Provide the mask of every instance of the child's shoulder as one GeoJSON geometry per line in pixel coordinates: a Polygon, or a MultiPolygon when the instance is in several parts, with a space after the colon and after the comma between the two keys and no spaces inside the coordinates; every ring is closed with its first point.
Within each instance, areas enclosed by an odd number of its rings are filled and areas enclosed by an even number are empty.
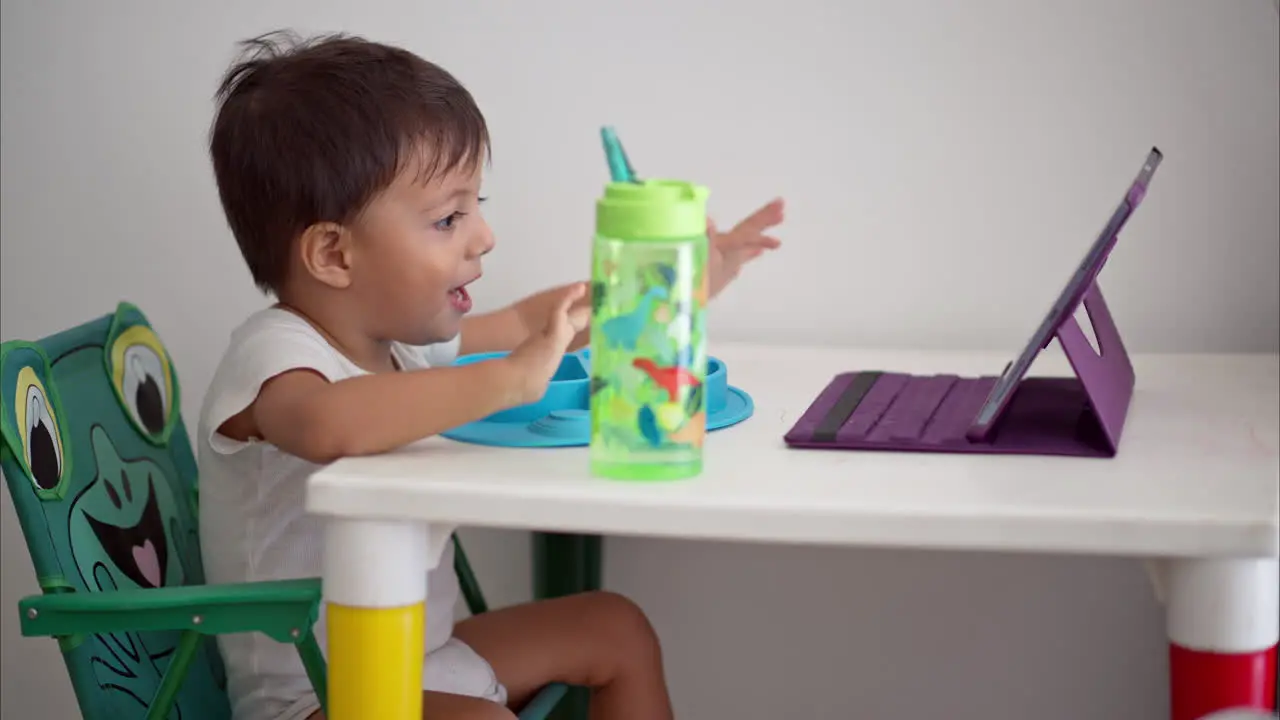
{"type": "Polygon", "coordinates": [[[326,344],[322,335],[302,317],[278,306],[270,306],[255,311],[231,331],[227,352],[231,354],[238,347],[249,342],[270,344],[274,343],[281,344],[293,342],[304,339],[326,344]]]}
{"type": "Polygon", "coordinates": [[[275,374],[294,367],[318,370],[332,382],[353,373],[353,368],[316,328],[295,313],[273,306],[256,311],[235,328],[231,333],[215,374],[215,381],[224,378],[233,382],[242,380],[260,384],[271,376],[261,377],[263,373],[275,374]]]}
{"type": "MultiPolygon", "coordinates": [[[[333,382],[357,371],[313,325],[295,313],[276,306],[259,309],[233,329],[219,363],[216,375],[226,374],[254,376],[266,372],[277,372],[292,367],[307,368],[319,371],[333,382]]],[[[257,378],[258,383],[268,378],[257,378]]]]}
{"type": "Polygon", "coordinates": [[[304,369],[315,371],[332,382],[352,375],[356,372],[313,326],[294,313],[277,307],[268,307],[255,312],[233,329],[207,390],[201,412],[201,422],[216,427],[254,400],[264,382],[289,370],[304,369]]]}

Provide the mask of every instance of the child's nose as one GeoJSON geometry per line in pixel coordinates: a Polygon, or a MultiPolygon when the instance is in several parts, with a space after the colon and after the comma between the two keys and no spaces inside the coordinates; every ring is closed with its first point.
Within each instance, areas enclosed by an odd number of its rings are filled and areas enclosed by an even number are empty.
{"type": "Polygon", "coordinates": [[[488,253],[494,248],[495,242],[495,238],[489,225],[485,222],[479,230],[473,237],[469,247],[470,253],[470,257],[474,258],[482,256],[488,253]]]}

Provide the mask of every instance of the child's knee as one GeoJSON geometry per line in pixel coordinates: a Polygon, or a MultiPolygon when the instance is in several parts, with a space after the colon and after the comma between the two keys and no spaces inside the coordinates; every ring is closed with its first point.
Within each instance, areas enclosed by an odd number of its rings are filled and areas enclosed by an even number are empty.
{"type": "Polygon", "coordinates": [[[656,633],[644,611],[632,600],[623,595],[607,591],[597,591],[590,594],[592,607],[591,612],[600,633],[611,640],[611,644],[624,646],[631,652],[640,652],[648,648],[657,648],[658,642],[656,633]]]}

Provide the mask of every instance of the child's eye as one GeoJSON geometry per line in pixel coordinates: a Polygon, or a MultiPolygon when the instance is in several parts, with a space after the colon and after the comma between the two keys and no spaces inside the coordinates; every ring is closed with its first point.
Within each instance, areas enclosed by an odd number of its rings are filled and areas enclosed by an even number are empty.
{"type": "Polygon", "coordinates": [[[453,229],[457,221],[467,214],[460,211],[455,211],[445,218],[438,221],[433,224],[434,228],[442,232],[446,232],[453,229]]]}
{"type": "MultiPolygon", "coordinates": [[[[433,228],[441,232],[446,232],[452,230],[460,219],[469,213],[462,211],[455,211],[446,217],[433,223],[433,228]]],[[[484,197],[479,197],[476,204],[482,204],[488,199],[484,197]]]]}

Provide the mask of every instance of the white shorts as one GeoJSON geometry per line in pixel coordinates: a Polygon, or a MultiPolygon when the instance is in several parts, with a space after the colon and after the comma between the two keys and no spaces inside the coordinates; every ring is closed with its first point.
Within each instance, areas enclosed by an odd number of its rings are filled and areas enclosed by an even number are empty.
{"type": "MultiPolygon", "coordinates": [[[[505,706],[507,699],[507,690],[498,680],[489,663],[461,640],[451,637],[445,644],[428,654],[424,660],[423,679],[423,690],[469,696],[491,701],[505,706]]],[[[278,720],[304,720],[321,708],[316,696],[312,693],[300,698],[289,706],[285,712],[278,716],[278,720]]]]}

